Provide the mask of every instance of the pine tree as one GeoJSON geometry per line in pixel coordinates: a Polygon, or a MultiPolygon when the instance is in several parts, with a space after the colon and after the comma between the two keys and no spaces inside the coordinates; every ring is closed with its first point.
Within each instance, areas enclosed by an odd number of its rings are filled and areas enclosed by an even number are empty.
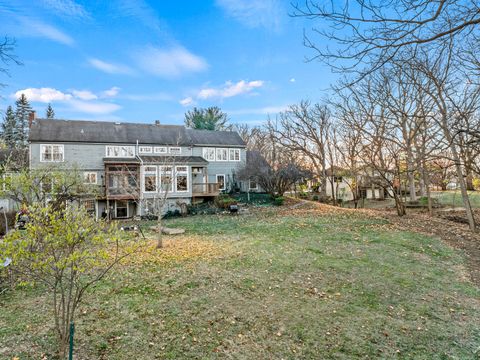
{"type": "Polygon", "coordinates": [[[188,111],[185,115],[185,125],[190,128],[194,129],[207,130],[231,130],[231,127],[228,123],[228,117],[226,113],[222,112],[220,108],[216,107],[210,107],[205,109],[201,108],[200,109],[195,107],[193,110],[188,111]]]}
{"type": "Polygon", "coordinates": [[[46,118],[49,119],[53,119],[55,118],[55,114],[54,110],[51,105],[50,103],[49,103],[46,110],[46,118]]]}
{"type": "Polygon", "coordinates": [[[29,118],[32,109],[24,93],[20,96],[17,100],[15,104],[16,104],[16,110],[15,114],[16,120],[16,141],[18,147],[26,147],[28,142],[29,118]]]}
{"type": "Polygon", "coordinates": [[[2,139],[6,146],[10,149],[15,148],[16,144],[16,133],[17,127],[15,114],[12,107],[8,106],[4,119],[3,123],[1,124],[2,134],[2,139]]]}

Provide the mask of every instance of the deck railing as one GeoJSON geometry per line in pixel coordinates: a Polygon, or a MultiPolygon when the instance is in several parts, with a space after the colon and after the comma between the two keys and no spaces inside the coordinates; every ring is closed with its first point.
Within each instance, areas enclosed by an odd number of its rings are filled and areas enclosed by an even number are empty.
{"type": "Polygon", "coordinates": [[[206,196],[217,196],[220,192],[218,183],[194,183],[192,186],[192,194],[195,196],[203,195],[206,196]]]}

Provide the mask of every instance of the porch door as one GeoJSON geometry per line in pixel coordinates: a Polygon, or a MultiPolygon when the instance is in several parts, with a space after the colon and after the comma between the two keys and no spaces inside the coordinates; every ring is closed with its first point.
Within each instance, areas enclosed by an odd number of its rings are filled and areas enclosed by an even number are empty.
{"type": "Polygon", "coordinates": [[[124,200],[116,200],[115,205],[116,203],[115,212],[115,217],[118,218],[127,218],[128,216],[128,201],[124,200]]]}

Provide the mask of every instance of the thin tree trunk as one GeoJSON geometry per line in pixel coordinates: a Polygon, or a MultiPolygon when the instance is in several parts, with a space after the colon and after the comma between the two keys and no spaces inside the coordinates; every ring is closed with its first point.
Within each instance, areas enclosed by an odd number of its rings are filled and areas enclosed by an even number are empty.
{"type": "Polygon", "coordinates": [[[462,199],[465,207],[470,229],[473,231],[476,229],[476,225],[468,194],[465,180],[460,161],[460,157],[458,153],[457,149],[450,132],[445,114],[443,114],[442,119],[442,129],[444,133],[446,139],[450,145],[450,147],[455,165],[456,172],[462,195],[462,199]]]}
{"type": "Polygon", "coordinates": [[[163,248],[163,243],[162,226],[162,221],[161,214],[159,214],[157,222],[157,249],[163,248]]]}

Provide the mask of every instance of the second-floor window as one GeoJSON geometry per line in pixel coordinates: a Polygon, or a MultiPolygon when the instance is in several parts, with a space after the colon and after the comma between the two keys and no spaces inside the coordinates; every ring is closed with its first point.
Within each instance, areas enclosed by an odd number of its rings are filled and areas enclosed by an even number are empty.
{"type": "Polygon", "coordinates": [[[228,161],[228,149],[218,148],[216,150],[216,161],[228,161]]]}
{"type": "Polygon", "coordinates": [[[139,153],[142,154],[151,154],[152,152],[152,147],[150,146],[139,146],[139,153]]]}
{"type": "Polygon", "coordinates": [[[42,144],[41,147],[41,162],[63,162],[64,160],[64,146],[62,145],[48,144],[42,144]]]}
{"type": "Polygon", "coordinates": [[[240,161],[240,149],[229,149],[229,161],[240,161]]]}
{"type": "Polygon", "coordinates": [[[215,148],[203,148],[203,156],[205,160],[210,161],[215,161],[216,157],[215,148]]]}
{"type": "Polygon", "coordinates": [[[181,147],[169,147],[169,153],[175,155],[181,154],[181,147]]]}
{"type": "Polygon", "coordinates": [[[107,145],[106,148],[106,157],[120,157],[118,158],[127,157],[125,158],[134,157],[135,155],[135,150],[134,146],[119,146],[107,145]]]}
{"type": "Polygon", "coordinates": [[[163,154],[167,153],[167,147],[163,147],[164,146],[160,147],[154,147],[154,153],[157,154],[163,154]]]}

